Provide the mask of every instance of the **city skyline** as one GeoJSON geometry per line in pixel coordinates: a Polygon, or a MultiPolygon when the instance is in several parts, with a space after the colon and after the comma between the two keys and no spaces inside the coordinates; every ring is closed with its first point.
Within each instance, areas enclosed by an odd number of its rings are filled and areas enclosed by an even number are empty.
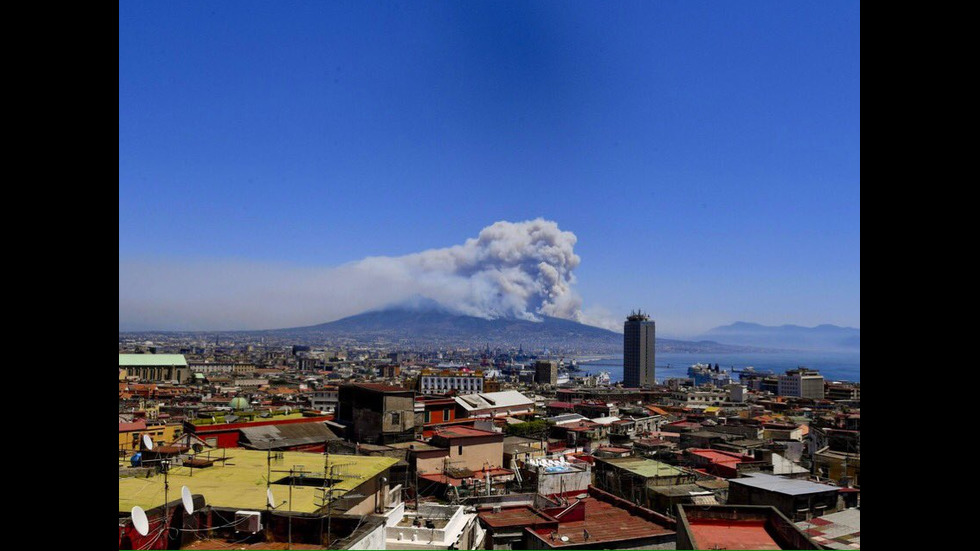
{"type": "Polygon", "coordinates": [[[390,302],[448,292],[467,306],[533,317],[553,311],[607,328],[619,325],[632,308],[648,310],[665,337],[688,337],[731,322],[860,327],[860,4],[845,2],[792,6],[770,1],[741,5],[620,3],[614,6],[502,2],[475,4],[436,2],[420,4],[297,3],[288,9],[261,3],[120,3],[119,190],[120,330],[238,330],[292,327],[330,321],[390,302]],[[540,219],[575,237],[569,248],[578,260],[549,263],[567,269],[543,285],[550,272],[523,270],[495,280],[493,265],[479,264],[479,279],[465,280],[466,270],[447,270],[449,287],[426,279],[420,292],[412,270],[395,279],[358,279],[342,284],[343,274],[363,275],[365,265],[404,266],[432,251],[456,250],[498,223],[522,224],[540,219]],[[518,281],[521,301],[478,300],[485,283],[494,291],[518,281]],[[555,288],[565,302],[548,301],[555,288]]]}

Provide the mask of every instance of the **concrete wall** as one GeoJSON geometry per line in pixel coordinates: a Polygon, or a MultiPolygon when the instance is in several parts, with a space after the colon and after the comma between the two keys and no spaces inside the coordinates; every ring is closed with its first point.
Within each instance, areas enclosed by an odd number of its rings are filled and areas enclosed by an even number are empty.
{"type": "Polygon", "coordinates": [[[464,467],[474,471],[478,471],[484,468],[487,462],[490,466],[501,467],[503,462],[503,441],[470,444],[466,444],[456,439],[449,448],[449,459],[451,466],[458,468],[464,467]],[[459,453],[459,444],[463,444],[463,454],[459,453]]]}
{"type": "Polygon", "coordinates": [[[538,469],[538,493],[544,495],[551,495],[563,492],[570,492],[580,490],[584,492],[592,482],[592,475],[590,471],[579,471],[564,473],[547,473],[542,469],[538,469]]]}
{"type": "Polygon", "coordinates": [[[415,459],[415,463],[417,471],[422,474],[441,473],[444,467],[446,458],[450,455],[447,449],[442,451],[433,451],[417,452],[415,459]]]}
{"type": "Polygon", "coordinates": [[[377,550],[386,549],[386,544],[385,540],[386,530],[384,524],[380,524],[363,537],[350,545],[345,549],[360,550],[377,550]]]}

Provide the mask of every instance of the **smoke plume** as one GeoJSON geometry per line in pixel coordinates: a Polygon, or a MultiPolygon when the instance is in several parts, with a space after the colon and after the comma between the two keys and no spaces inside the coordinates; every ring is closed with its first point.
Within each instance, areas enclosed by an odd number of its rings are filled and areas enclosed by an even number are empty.
{"type": "Polygon", "coordinates": [[[491,319],[512,317],[537,321],[544,315],[589,323],[582,311],[582,300],[574,290],[575,278],[573,271],[581,261],[573,250],[577,237],[571,232],[560,230],[556,222],[540,219],[521,222],[499,221],[483,229],[478,236],[459,245],[396,257],[370,257],[334,268],[285,267],[241,262],[202,262],[177,266],[172,262],[120,262],[120,330],[160,329],[193,330],[282,328],[319,323],[422,296],[459,313],[491,319]]]}

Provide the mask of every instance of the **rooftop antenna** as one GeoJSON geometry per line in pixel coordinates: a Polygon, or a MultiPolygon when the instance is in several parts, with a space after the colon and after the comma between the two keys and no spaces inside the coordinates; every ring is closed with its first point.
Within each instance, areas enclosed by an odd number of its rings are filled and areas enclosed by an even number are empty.
{"type": "Polygon", "coordinates": [[[189,515],[193,514],[194,510],[192,494],[186,485],[181,487],[181,495],[183,506],[187,514],[189,515]]]}

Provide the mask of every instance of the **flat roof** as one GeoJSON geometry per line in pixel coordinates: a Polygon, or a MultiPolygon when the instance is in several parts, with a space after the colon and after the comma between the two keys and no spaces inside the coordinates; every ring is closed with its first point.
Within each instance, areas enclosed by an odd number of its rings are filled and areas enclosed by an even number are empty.
{"type": "Polygon", "coordinates": [[[765,528],[766,520],[754,520],[688,519],[689,530],[692,537],[694,546],[698,549],[734,549],[773,550],[782,548],[769,533],[765,528]]]}
{"type": "Polygon", "coordinates": [[[607,502],[591,497],[581,500],[585,507],[585,520],[560,522],[555,540],[551,541],[549,535],[552,529],[546,528],[531,531],[550,547],[555,548],[586,545],[590,548],[599,548],[604,542],[639,539],[666,534],[672,534],[676,532],[661,525],[632,514],[628,510],[617,507],[607,502]],[[584,537],[584,529],[591,535],[587,541],[584,537]],[[561,536],[569,537],[568,541],[561,541],[561,536]]]}
{"type": "Polygon", "coordinates": [[[489,526],[494,528],[517,527],[530,526],[544,522],[555,522],[554,519],[542,514],[527,506],[522,506],[503,509],[499,512],[482,512],[478,514],[479,519],[489,526]]]}
{"type": "Polygon", "coordinates": [[[695,455],[708,459],[713,463],[720,464],[736,464],[744,462],[752,462],[757,461],[754,457],[746,456],[738,453],[712,449],[705,449],[693,448],[686,450],[686,452],[695,455]]]}
{"type": "Polygon", "coordinates": [[[681,469],[661,462],[636,456],[631,457],[615,458],[594,458],[597,463],[601,462],[610,464],[645,478],[674,476],[686,474],[681,469]]]}
{"type": "Polygon", "coordinates": [[[119,367],[138,366],[187,366],[185,356],[181,354],[119,354],[119,367]]]}
{"type": "Polygon", "coordinates": [[[434,436],[439,436],[445,438],[468,438],[475,437],[498,436],[504,437],[502,433],[460,426],[456,426],[454,427],[438,428],[435,432],[434,436]]]}
{"type": "Polygon", "coordinates": [[[455,397],[455,401],[468,411],[479,409],[499,408],[503,408],[515,406],[534,406],[534,401],[517,391],[513,390],[488,393],[477,393],[460,396],[455,397]]]}
{"type": "Polygon", "coordinates": [[[444,450],[444,448],[436,447],[424,442],[416,441],[409,441],[411,442],[406,442],[387,444],[388,447],[396,449],[405,449],[413,451],[435,451],[444,450]]]}
{"type": "MultiPolygon", "coordinates": [[[[187,485],[192,494],[201,494],[210,506],[264,511],[266,503],[267,452],[235,448],[225,450],[226,462],[217,461],[212,467],[194,469],[192,477],[190,467],[171,467],[168,476],[170,502],[180,498],[181,486],[187,485]]],[[[342,478],[332,487],[349,491],[376,476],[396,463],[397,459],[388,457],[330,454],[330,465],[339,465],[334,470],[334,478],[342,478]]],[[[139,477],[119,478],[119,512],[129,512],[135,505],[149,510],[164,504],[164,475],[156,474],[149,478],[139,477]]],[[[272,481],[289,478],[288,470],[295,465],[303,465],[309,477],[322,477],[325,457],[322,453],[282,452],[283,459],[272,463],[272,481]]],[[[292,504],[284,506],[284,510],[312,513],[317,511],[315,487],[294,485],[292,491],[292,504]]],[[[289,484],[271,484],[276,501],[287,499],[289,494],[289,484]]],[[[222,454],[211,450],[211,459],[221,458],[222,454]]],[[[208,455],[204,453],[196,456],[203,459],[208,455]]],[[[335,492],[334,496],[343,496],[342,492],[335,492]]]]}
{"type": "Polygon", "coordinates": [[[729,484],[738,484],[789,495],[802,495],[838,491],[838,487],[801,480],[788,478],[760,473],[749,473],[745,477],[729,479],[729,484]]]}

